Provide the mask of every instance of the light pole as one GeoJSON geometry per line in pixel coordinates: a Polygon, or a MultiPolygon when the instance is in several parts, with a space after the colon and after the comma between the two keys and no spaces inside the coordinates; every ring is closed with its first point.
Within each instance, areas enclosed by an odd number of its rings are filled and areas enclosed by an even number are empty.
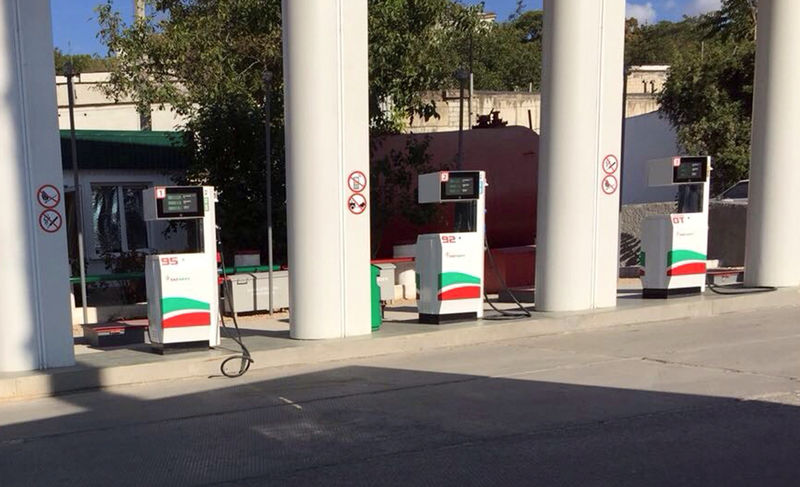
{"type": "Polygon", "coordinates": [[[471,130],[471,125],[473,120],[473,106],[474,86],[473,57],[473,30],[472,26],[470,29],[469,42],[469,74],[468,72],[469,79],[468,117],[469,123],[467,129],[471,130]]]}
{"type": "Polygon", "coordinates": [[[272,174],[271,157],[271,86],[273,74],[269,71],[265,70],[263,76],[264,88],[265,92],[264,99],[265,125],[265,150],[266,172],[266,200],[267,222],[268,285],[269,316],[273,316],[273,238],[272,215],[272,183],[271,178],[272,174]]]}
{"type": "Polygon", "coordinates": [[[455,78],[459,80],[460,87],[459,104],[459,124],[458,149],[456,163],[456,170],[462,170],[463,166],[463,139],[464,123],[463,119],[464,111],[464,99],[465,83],[469,80],[470,74],[467,70],[460,68],[454,74],[455,78]]]}
{"type": "Polygon", "coordinates": [[[68,61],[64,67],[64,73],[67,79],[67,83],[71,148],[71,169],[73,174],[74,188],[74,203],[76,222],[79,268],[81,294],[83,325],[88,324],[87,296],[86,286],[85,259],[82,208],[79,180],[79,169],[77,157],[77,152],[74,113],[74,102],[73,79],[74,74],[72,62],[68,61]]]}

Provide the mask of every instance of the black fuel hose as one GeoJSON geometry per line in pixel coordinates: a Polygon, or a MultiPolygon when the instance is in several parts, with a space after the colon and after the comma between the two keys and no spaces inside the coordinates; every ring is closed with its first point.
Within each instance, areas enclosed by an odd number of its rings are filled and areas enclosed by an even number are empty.
{"type": "Polygon", "coordinates": [[[720,286],[709,283],[708,288],[714,293],[722,295],[734,295],[751,294],[769,292],[777,291],[777,287],[767,286],[748,286],[746,287],[742,284],[736,284],[720,286]]]}
{"type": "Polygon", "coordinates": [[[484,241],[485,249],[489,258],[489,262],[494,274],[504,291],[508,294],[519,309],[514,311],[502,310],[496,307],[494,303],[489,299],[488,295],[484,290],[484,298],[491,308],[501,316],[497,317],[489,317],[483,319],[496,320],[500,319],[507,320],[512,320],[526,318],[530,318],[532,315],[519,301],[509,288],[499,271],[488,243],[488,239],[484,235],[484,241]]]}
{"type": "Polygon", "coordinates": [[[225,322],[223,308],[219,314],[222,328],[225,332],[226,337],[234,341],[241,348],[241,353],[228,357],[221,363],[220,368],[221,373],[226,377],[231,378],[235,378],[243,376],[254,362],[248,349],[245,344],[238,324],[237,315],[235,310],[227,275],[225,270],[224,259],[224,255],[222,251],[221,243],[219,243],[223,281],[222,285],[224,302],[230,306],[235,333],[232,332],[225,322]],[[230,373],[226,368],[228,363],[236,360],[240,361],[238,370],[230,373]]]}

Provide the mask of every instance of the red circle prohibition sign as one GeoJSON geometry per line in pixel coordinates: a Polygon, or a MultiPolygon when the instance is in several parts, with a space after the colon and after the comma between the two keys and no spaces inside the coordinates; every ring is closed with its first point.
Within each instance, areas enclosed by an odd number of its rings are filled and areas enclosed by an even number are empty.
{"type": "Polygon", "coordinates": [[[367,184],[367,179],[364,173],[360,171],[353,171],[348,177],[348,185],[349,189],[355,193],[360,193],[366,188],[367,184]]]}
{"type": "Polygon", "coordinates": [[[38,188],[36,195],[40,205],[46,208],[54,208],[61,202],[61,193],[53,184],[46,184],[38,188]]]}
{"type": "Polygon", "coordinates": [[[347,205],[350,212],[356,215],[362,214],[366,210],[367,206],[367,201],[364,195],[357,193],[350,196],[347,205]]]}
{"type": "Polygon", "coordinates": [[[618,182],[615,176],[609,174],[604,177],[601,183],[601,187],[604,193],[608,195],[613,195],[616,191],[618,186],[618,182]]]}
{"type": "Polygon", "coordinates": [[[613,154],[609,154],[603,159],[602,164],[602,168],[605,173],[610,175],[616,173],[619,167],[619,162],[617,157],[613,154]]]}
{"type": "Polygon", "coordinates": [[[44,232],[51,233],[57,232],[61,227],[63,223],[63,219],[60,213],[52,209],[46,209],[39,214],[38,222],[40,227],[44,232]]]}

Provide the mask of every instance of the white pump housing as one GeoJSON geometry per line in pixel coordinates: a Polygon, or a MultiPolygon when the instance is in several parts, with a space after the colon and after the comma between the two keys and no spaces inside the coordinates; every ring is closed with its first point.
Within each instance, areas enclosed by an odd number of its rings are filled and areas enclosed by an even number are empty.
{"type": "Polygon", "coordinates": [[[671,296],[700,293],[705,290],[707,259],[709,186],[711,167],[711,158],[706,156],[683,156],[648,161],[648,186],[677,186],[677,213],[647,217],[642,223],[640,263],[642,267],[643,298],[667,298],[671,296]]]}
{"type": "Polygon", "coordinates": [[[206,342],[211,347],[219,345],[219,291],[217,261],[215,210],[216,194],[214,188],[209,186],[190,187],[153,187],[143,191],[144,220],[199,220],[198,231],[199,251],[193,252],[147,255],[145,273],[147,289],[149,331],[152,345],[161,351],[168,345],[206,342]]]}
{"type": "Polygon", "coordinates": [[[419,235],[416,246],[416,265],[419,296],[418,302],[419,322],[424,323],[436,323],[483,318],[485,215],[485,196],[486,180],[484,171],[442,171],[419,176],[419,194],[418,199],[420,203],[457,203],[469,206],[456,213],[460,231],[419,235]]]}

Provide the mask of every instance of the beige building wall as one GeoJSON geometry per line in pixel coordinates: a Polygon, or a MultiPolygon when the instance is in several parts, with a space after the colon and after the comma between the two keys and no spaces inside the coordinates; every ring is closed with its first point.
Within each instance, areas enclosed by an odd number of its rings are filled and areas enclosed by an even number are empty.
{"type": "MultiPolygon", "coordinates": [[[[464,127],[468,128],[476,123],[478,115],[487,115],[493,111],[499,111],[499,117],[510,126],[524,126],[540,133],[540,117],[541,97],[539,93],[497,92],[476,91],[473,96],[473,116],[469,117],[466,97],[464,103],[464,127]]],[[[426,122],[416,118],[409,123],[406,130],[410,132],[423,133],[459,130],[459,109],[458,92],[447,91],[442,93],[428,93],[426,99],[435,101],[439,118],[432,118],[426,122]]],[[[656,112],[659,108],[656,94],[634,93],[626,96],[626,117],[631,117],[656,112]]]]}
{"type": "Polygon", "coordinates": [[[657,94],[661,92],[666,81],[669,66],[665,65],[650,65],[646,66],[632,66],[628,68],[627,89],[627,94],[657,94]]]}
{"type": "MultiPolygon", "coordinates": [[[[109,81],[110,73],[85,73],[75,77],[74,82],[76,128],[102,130],[142,130],[141,121],[135,106],[129,98],[114,100],[105,95],[100,87],[109,81]]],[[[472,99],[472,117],[468,112],[468,101],[464,101],[464,127],[468,128],[475,124],[478,115],[487,115],[493,111],[499,111],[499,117],[510,126],[524,126],[540,133],[540,114],[541,98],[539,93],[514,92],[476,91],[472,99]]],[[[659,107],[657,98],[667,78],[668,66],[635,66],[630,68],[627,82],[626,117],[633,117],[657,111],[659,107]]],[[[430,92],[425,95],[425,99],[434,100],[440,117],[428,121],[414,120],[407,126],[407,131],[419,133],[457,130],[459,126],[459,90],[449,90],[444,92],[430,92]]],[[[161,105],[154,104],[151,108],[151,129],[161,131],[172,131],[184,124],[187,120],[174,112],[169,104],[161,105]]],[[[60,129],[69,129],[66,77],[56,75],[59,125],[60,129]]]]}
{"type": "MultiPolygon", "coordinates": [[[[464,127],[468,128],[476,123],[478,115],[487,115],[493,111],[499,111],[499,117],[510,126],[524,126],[540,133],[540,115],[541,97],[539,93],[513,92],[475,91],[472,98],[472,117],[468,113],[468,100],[464,99],[464,127]]],[[[637,66],[629,69],[629,74],[627,82],[626,117],[633,117],[658,111],[659,107],[657,96],[663,88],[667,75],[668,66],[637,66]],[[656,90],[645,92],[644,88],[651,90],[651,86],[656,90]]],[[[421,133],[459,130],[459,90],[448,90],[443,92],[430,92],[425,94],[424,98],[435,102],[439,118],[433,118],[427,121],[415,119],[406,127],[409,132],[421,133]]]]}
{"type": "MultiPolygon", "coordinates": [[[[73,79],[73,83],[75,102],[75,125],[77,130],[142,130],[142,126],[139,114],[131,99],[127,98],[116,100],[109,98],[102,90],[102,85],[109,81],[109,73],[85,73],[77,76],[73,79]]],[[[154,103],[151,107],[151,129],[157,131],[172,131],[186,122],[185,118],[174,112],[169,104],[162,106],[154,103]]],[[[69,129],[68,97],[66,77],[56,75],[56,84],[58,107],[59,129],[69,129]]]]}

